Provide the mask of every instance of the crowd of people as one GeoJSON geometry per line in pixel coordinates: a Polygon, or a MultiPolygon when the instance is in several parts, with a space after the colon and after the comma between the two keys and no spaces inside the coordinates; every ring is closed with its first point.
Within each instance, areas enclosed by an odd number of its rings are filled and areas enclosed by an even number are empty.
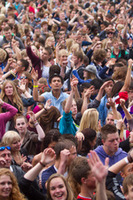
{"type": "Polygon", "coordinates": [[[94,199],[99,200],[133,200],[133,116],[133,21],[133,0],[29,0],[0,0],[0,200],[46,200],[90,200],[94,199]]]}

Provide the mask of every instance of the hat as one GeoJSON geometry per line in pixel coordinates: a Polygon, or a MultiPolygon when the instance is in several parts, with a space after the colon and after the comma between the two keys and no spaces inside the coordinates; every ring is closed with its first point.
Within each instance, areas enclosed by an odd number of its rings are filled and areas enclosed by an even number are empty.
{"type": "Polygon", "coordinates": [[[95,74],[96,75],[97,75],[97,71],[95,66],[93,65],[88,65],[85,69],[84,67],[84,71],[90,72],[95,74]]]}
{"type": "Polygon", "coordinates": [[[3,63],[6,59],[8,54],[7,53],[4,49],[0,48],[0,63],[3,63]]]}

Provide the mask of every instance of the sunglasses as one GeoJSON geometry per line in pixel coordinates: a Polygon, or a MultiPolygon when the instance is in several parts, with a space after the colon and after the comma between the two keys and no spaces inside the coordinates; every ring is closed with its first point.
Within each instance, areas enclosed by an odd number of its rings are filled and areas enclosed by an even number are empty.
{"type": "Polygon", "coordinates": [[[22,76],[21,75],[20,80],[24,79],[28,79],[27,78],[25,75],[24,77],[22,76]]]}
{"type": "Polygon", "coordinates": [[[11,150],[11,147],[9,146],[2,146],[1,148],[0,146],[0,151],[2,151],[6,149],[9,150],[11,150]]]}
{"type": "Polygon", "coordinates": [[[113,34],[113,32],[109,32],[106,34],[113,34]]]}

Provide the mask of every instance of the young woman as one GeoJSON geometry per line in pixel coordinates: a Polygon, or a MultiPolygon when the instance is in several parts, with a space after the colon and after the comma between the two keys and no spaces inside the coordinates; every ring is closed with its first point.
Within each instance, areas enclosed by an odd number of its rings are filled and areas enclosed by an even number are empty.
{"type": "Polygon", "coordinates": [[[60,195],[62,197],[59,199],[64,200],[73,200],[74,198],[73,193],[68,183],[64,177],[63,175],[59,174],[54,174],[51,176],[50,177],[47,183],[47,191],[48,199],[51,200],[57,200],[55,199],[59,197],[56,196],[60,195]]]}
{"type": "Polygon", "coordinates": [[[90,108],[92,109],[88,109],[83,113],[80,123],[79,130],[81,133],[83,129],[84,130],[86,128],[90,128],[96,131],[97,132],[99,114],[97,110],[94,108],[90,108]]]}
{"type": "Polygon", "coordinates": [[[12,172],[8,169],[4,168],[1,168],[0,171],[0,199],[5,200],[26,200],[22,194],[20,192],[17,181],[15,177],[12,172]]]}

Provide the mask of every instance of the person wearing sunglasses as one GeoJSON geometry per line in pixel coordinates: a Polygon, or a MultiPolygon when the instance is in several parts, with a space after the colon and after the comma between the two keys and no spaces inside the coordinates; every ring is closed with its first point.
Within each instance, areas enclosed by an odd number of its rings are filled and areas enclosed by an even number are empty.
{"type": "Polygon", "coordinates": [[[3,168],[7,168],[11,170],[9,171],[12,171],[17,179],[19,185],[21,179],[24,175],[24,172],[21,168],[21,167],[14,165],[12,165],[11,161],[12,162],[11,147],[9,146],[4,145],[4,143],[0,143],[0,169],[3,168]]]}

